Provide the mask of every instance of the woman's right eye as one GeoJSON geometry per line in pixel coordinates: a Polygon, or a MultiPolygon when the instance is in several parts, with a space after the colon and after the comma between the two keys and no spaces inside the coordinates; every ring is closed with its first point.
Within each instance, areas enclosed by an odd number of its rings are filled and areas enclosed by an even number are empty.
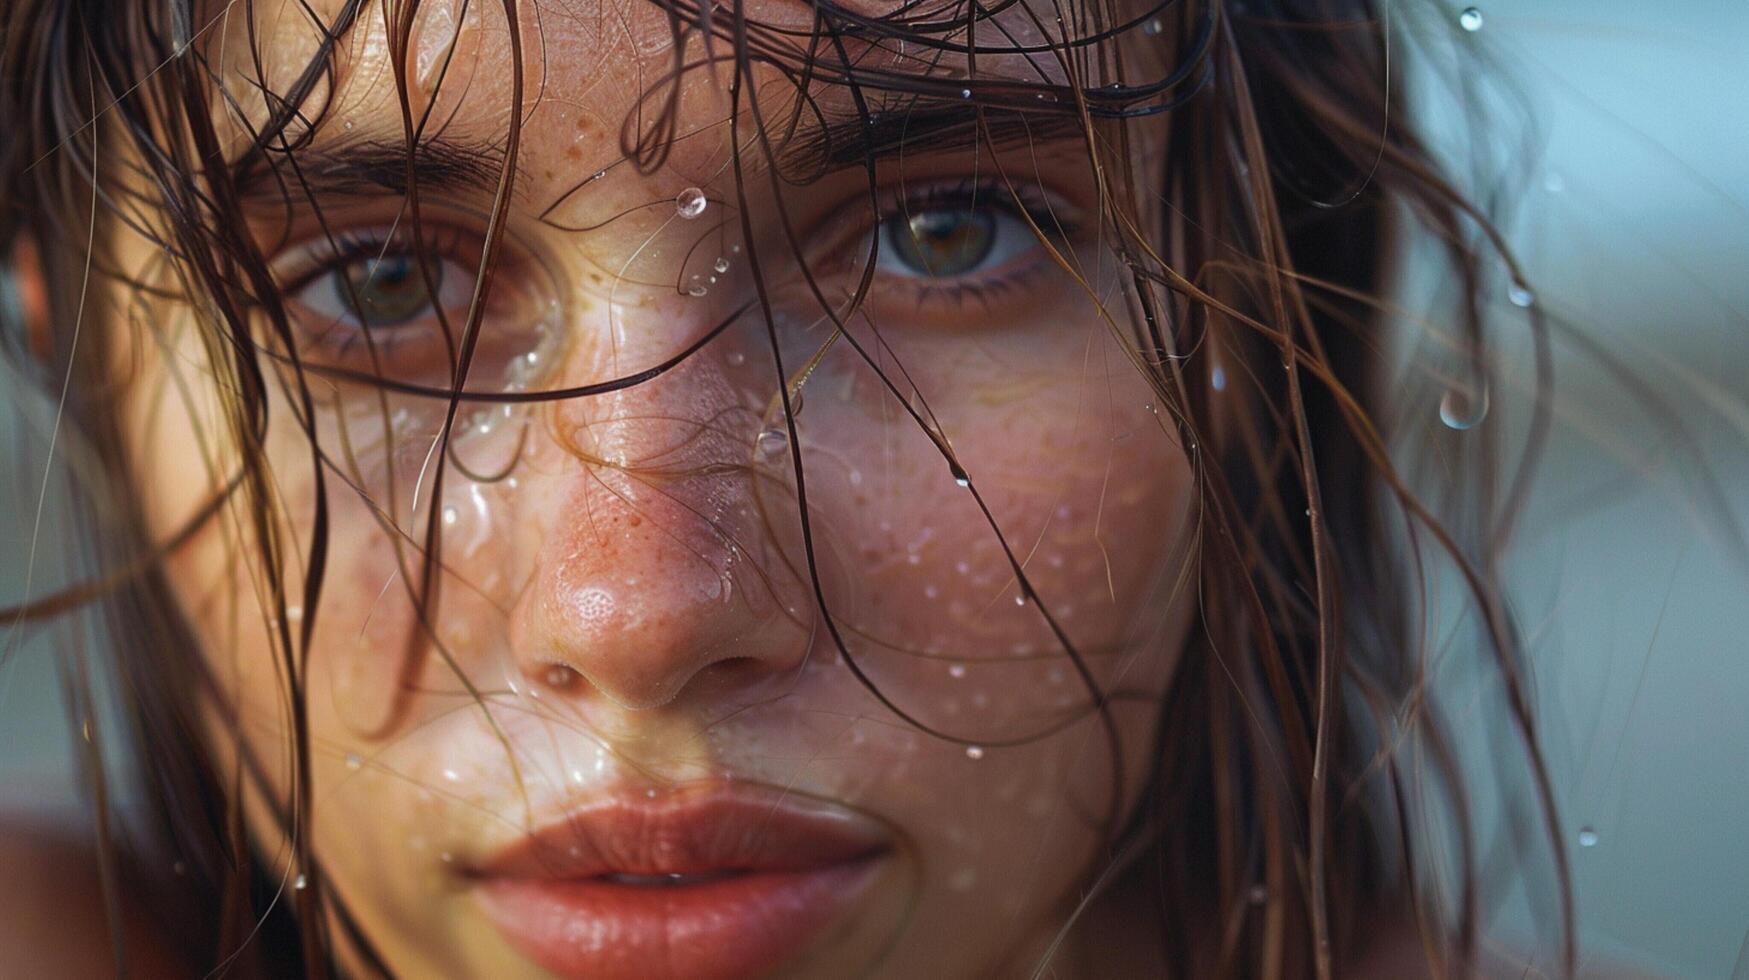
{"type": "Polygon", "coordinates": [[[364,329],[378,329],[405,324],[426,311],[433,301],[433,294],[441,291],[444,267],[443,262],[433,262],[422,270],[416,256],[405,252],[388,252],[378,256],[358,256],[329,271],[323,278],[364,329]]]}
{"type": "MultiPolygon", "coordinates": [[[[307,366],[333,370],[352,380],[382,379],[439,390],[451,387],[460,340],[473,300],[477,253],[465,233],[434,227],[416,247],[390,231],[365,233],[334,242],[324,239],[289,254],[284,264],[287,268],[286,310],[300,339],[300,358],[307,366]]],[[[533,268],[540,265],[508,247],[498,258],[500,267],[515,274],[498,276],[481,312],[477,345],[467,372],[469,391],[523,381],[551,334],[546,328],[556,294],[533,268]]]]}

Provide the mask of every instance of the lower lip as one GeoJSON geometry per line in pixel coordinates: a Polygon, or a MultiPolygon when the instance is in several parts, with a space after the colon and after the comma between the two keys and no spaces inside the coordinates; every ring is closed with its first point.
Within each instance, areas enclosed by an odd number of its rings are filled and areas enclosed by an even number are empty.
{"type": "Polygon", "coordinates": [[[881,862],[878,856],[815,869],[755,872],[673,885],[626,884],[598,878],[577,879],[492,878],[481,881],[477,894],[488,916],[511,943],[540,966],[562,977],[599,980],[667,980],[671,978],[722,980],[762,976],[790,961],[863,896],[881,862]]]}

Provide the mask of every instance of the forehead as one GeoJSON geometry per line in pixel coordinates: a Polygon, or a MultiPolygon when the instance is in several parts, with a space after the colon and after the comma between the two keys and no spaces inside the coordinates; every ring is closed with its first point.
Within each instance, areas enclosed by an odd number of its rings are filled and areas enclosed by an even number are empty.
{"type": "Polygon", "coordinates": [[[508,98],[517,66],[521,67],[525,101],[577,99],[608,83],[619,93],[656,85],[678,74],[726,85],[731,79],[735,19],[746,18],[750,62],[780,76],[807,64],[815,68],[810,78],[824,94],[852,79],[874,101],[896,80],[974,78],[1062,84],[1068,78],[1061,53],[1044,49],[1077,19],[1076,5],[1055,0],[1029,0],[972,9],[964,0],[852,0],[825,9],[800,0],[713,0],[703,7],[670,0],[305,0],[232,0],[204,15],[204,41],[227,85],[285,94],[329,46],[335,74],[317,81],[317,91],[342,106],[397,99],[392,90],[399,71],[417,95],[466,83],[471,101],[508,98]],[[706,14],[713,24],[709,36],[699,28],[706,14]]]}

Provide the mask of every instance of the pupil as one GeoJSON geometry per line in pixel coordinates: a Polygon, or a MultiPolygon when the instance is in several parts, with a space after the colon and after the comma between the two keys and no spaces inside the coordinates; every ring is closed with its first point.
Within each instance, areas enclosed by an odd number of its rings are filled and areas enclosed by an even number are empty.
{"type": "MultiPolygon", "coordinates": [[[[430,304],[430,295],[423,277],[412,256],[404,254],[390,254],[379,257],[360,258],[349,263],[345,271],[349,287],[343,294],[344,299],[365,326],[390,326],[406,322],[421,314],[430,304]]],[[[431,270],[434,288],[442,271],[440,264],[431,270]]]]}
{"type": "Polygon", "coordinates": [[[942,277],[957,275],[976,268],[991,252],[994,242],[995,219],[988,209],[937,209],[916,213],[908,220],[906,232],[895,236],[901,256],[907,264],[931,276],[942,277]]]}

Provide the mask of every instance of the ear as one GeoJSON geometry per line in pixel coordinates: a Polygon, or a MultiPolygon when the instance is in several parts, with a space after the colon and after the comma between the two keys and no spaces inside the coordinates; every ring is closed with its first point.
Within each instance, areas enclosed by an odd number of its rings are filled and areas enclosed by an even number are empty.
{"type": "Polygon", "coordinates": [[[47,287],[39,252],[35,243],[24,235],[14,246],[9,264],[26,333],[27,346],[32,355],[46,362],[53,354],[47,287]]]}

